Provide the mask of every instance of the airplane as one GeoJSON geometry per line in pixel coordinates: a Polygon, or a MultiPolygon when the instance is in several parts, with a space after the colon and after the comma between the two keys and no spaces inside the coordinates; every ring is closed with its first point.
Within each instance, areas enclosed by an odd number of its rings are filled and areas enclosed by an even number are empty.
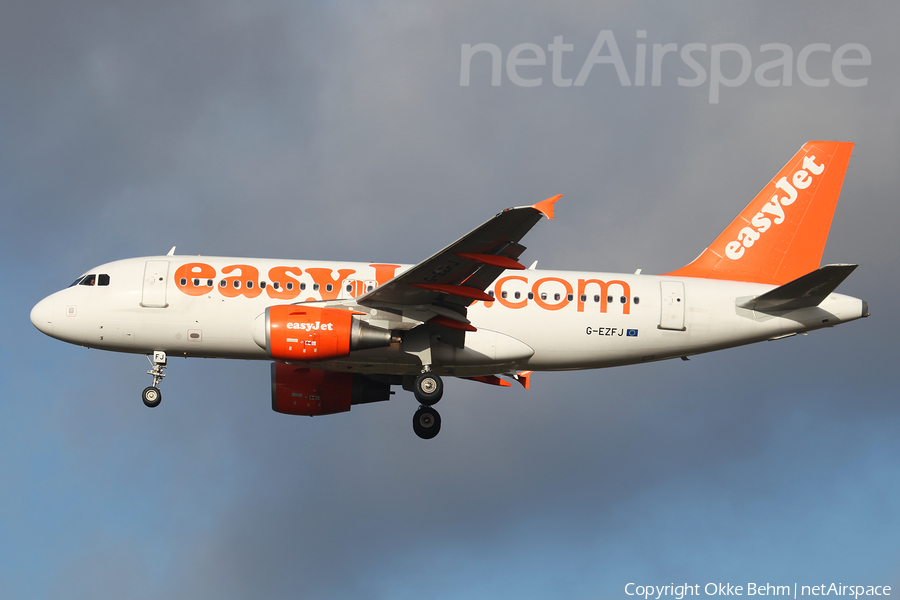
{"type": "Polygon", "coordinates": [[[416,265],[183,256],[173,254],[118,260],[88,270],[68,287],[37,302],[30,315],[34,327],[53,338],[90,348],[147,355],[152,383],[141,394],[147,408],[161,404],[160,386],[170,356],[271,360],[271,406],[278,413],[310,416],[343,413],[354,405],[390,400],[392,385],[412,392],[419,404],[412,421],[415,434],[429,440],[439,433],[442,419],[433,406],[443,397],[443,376],[508,387],[515,381],[529,389],[532,372],[603,368],[679,358],[762,341],[781,339],[869,316],[867,302],[833,292],[858,265],[819,265],[853,146],[851,142],[811,141],[804,145],[717,238],[695,260],[682,268],[660,275],[542,270],[520,263],[523,236],[543,218],[552,219],[559,194],[530,206],[508,208],[430,257],[416,265]]]}

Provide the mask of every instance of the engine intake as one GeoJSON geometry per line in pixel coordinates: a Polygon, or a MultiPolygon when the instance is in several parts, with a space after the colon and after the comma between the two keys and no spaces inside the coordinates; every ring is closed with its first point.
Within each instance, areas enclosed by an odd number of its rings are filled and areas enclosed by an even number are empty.
{"type": "Polygon", "coordinates": [[[269,357],[277,360],[300,361],[315,361],[345,356],[352,351],[390,346],[392,339],[390,331],[372,326],[358,318],[354,312],[345,310],[298,305],[278,305],[269,307],[257,318],[253,331],[253,338],[258,345],[266,350],[269,357]]]}

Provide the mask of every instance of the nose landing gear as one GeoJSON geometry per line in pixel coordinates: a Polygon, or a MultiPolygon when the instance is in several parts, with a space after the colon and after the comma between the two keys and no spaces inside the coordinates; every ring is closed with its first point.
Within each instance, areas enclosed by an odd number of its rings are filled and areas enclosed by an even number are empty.
{"type": "Polygon", "coordinates": [[[142,393],[142,399],[144,404],[149,408],[153,408],[159,405],[161,401],[161,393],[158,388],[151,386],[144,389],[142,393]]]}
{"type": "Polygon", "coordinates": [[[153,376],[152,385],[144,389],[142,393],[142,399],[144,404],[149,408],[154,408],[160,404],[162,397],[159,387],[160,382],[165,376],[164,370],[167,365],[167,360],[166,353],[161,351],[155,351],[152,356],[147,354],[148,361],[151,363],[152,367],[147,373],[153,376]]]}

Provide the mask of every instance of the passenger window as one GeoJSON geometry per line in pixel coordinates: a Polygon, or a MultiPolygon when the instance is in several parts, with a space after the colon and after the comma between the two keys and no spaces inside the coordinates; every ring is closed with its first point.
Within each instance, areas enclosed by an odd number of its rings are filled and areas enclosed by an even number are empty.
{"type": "Polygon", "coordinates": [[[265,281],[261,281],[259,285],[261,289],[265,289],[267,286],[267,282],[265,281]]]}
{"type": "Polygon", "coordinates": [[[315,283],[313,286],[313,291],[318,291],[320,287],[318,283],[315,283]]]}
{"type": "Polygon", "coordinates": [[[520,299],[521,295],[521,293],[517,291],[514,294],[515,299],[520,299]]]}
{"type": "Polygon", "coordinates": [[[625,304],[627,302],[627,298],[625,296],[621,296],[620,298],[620,302],[623,304],[625,304]]]}
{"type": "Polygon", "coordinates": [[[574,295],[572,294],[568,294],[567,296],[567,300],[571,302],[574,299],[574,295]]]}
{"type": "Polygon", "coordinates": [[[224,288],[225,286],[226,288],[227,284],[226,279],[225,281],[224,279],[220,281],[220,287],[224,288]]]}
{"type": "Polygon", "coordinates": [[[540,294],[541,300],[546,300],[547,298],[547,293],[545,292],[543,292],[540,294]]]}
{"type": "Polygon", "coordinates": [[[101,286],[108,286],[110,282],[110,276],[107,274],[100,274],[98,277],[98,285],[101,286]]]}
{"type": "MultiPolygon", "coordinates": [[[[306,284],[304,283],[300,283],[299,285],[299,289],[302,291],[306,289],[306,284]]],[[[291,289],[293,288],[288,288],[291,289]]],[[[291,285],[290,283],[289,285],[291,285]]]]}
{"type": "Polygon", "coordinates": [[[534,298],[534,293],[532,292],[528,292],[527,297],[529,300],[533,300],[534,298]]]}
{"type": "Polygon", "coordinates": [[[233,283],[234,288],[236,289],[240,289],[241,283],[239,280],[235,280],[233,283]]]}
{"type": "MultiPolygon", "coordinates": [[[[199,286],[199,280],[198,278],[194,278],[192,282],[195,287],[199,286]]],[[[181,280],[184,281],[184,279],[181,280]]]]}
{"type": "Polygon", "coordinates": [[[254,285],[253,281],[249,280],[246,283],[247,289],[251,289],[255,286],[254,285]]]}
{"type": "Polygon", "coordinates": [[[607,302],[610,303],[614,302],[613,301],[613,297],[612,296],[608,296],[607,298],[607,302]]]}
{"type": "Polygon", "coordinates": [[[554,296],[554,300],[559,301],[561,297],[562,296],[558,293],[555,293],[554,296]]]}
{"type": "Polygon", "coordinates": [[[508,293],[506,291],[502,291],[501,294],[501,298],[505,299],[506,298],[507,298],[508,293]]]}
{"type": "Polygon", "coordinates": [[[601,302],[600,301],[600,296],[598,295],[594,295],[593,299],[595,303],[601,302]]]}
{"type": "Polygon", "coordinates": [[[346,292],[352,292],[352,284],[347,284],[345,290],[346,288],[346,292]]]}
{"type": "Polygon", "coordinates": [[[279,290],[280,286],[280,283],[276,281],[272,283],[274,290],[279,290]]]}
{"type": "Polygon", "coordinates": [[[186,286],[187,282],[187,279],[183,277],[183,278],[180,279],[180,285],[182,286],[186,286]]]}
{"type": "Polygon", "coordinates": [[[640,299],[638,298],[640,297],[634,297],[633,301],[635,305],[639,304],[640,299]]]}
{"type": "MultiPolygon", "coordinates": [[[[289,292],[290,291],[293,289],[293,282],[289,282],[286,284],[286,288],[289,292]]],[[[302,283],[301,285],[301,290],[302,288],[302,283]]]]}
{"type": "Polygon", "coordinates": [[[329,283],[330,284],[326,284],[326,291],[329,292],[333,291],[333,285],[329,283]]]}

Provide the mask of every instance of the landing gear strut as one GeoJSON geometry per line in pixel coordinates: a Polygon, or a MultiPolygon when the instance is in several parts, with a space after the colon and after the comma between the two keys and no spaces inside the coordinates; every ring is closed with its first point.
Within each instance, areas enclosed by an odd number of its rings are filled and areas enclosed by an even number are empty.
{"type": "Polygon", "coordinates": [[[153,408],[160,404],[162,397],[159,387],[160,382],[165,376],[164,369],[166,368],[167,360],[165,352],[159,351],[155,351],[152,356],[146,356],[153,367],[147,373],[153,376],[152,385],[144,389],[142,393],[142,400],[146,407],[153,408]]]}

